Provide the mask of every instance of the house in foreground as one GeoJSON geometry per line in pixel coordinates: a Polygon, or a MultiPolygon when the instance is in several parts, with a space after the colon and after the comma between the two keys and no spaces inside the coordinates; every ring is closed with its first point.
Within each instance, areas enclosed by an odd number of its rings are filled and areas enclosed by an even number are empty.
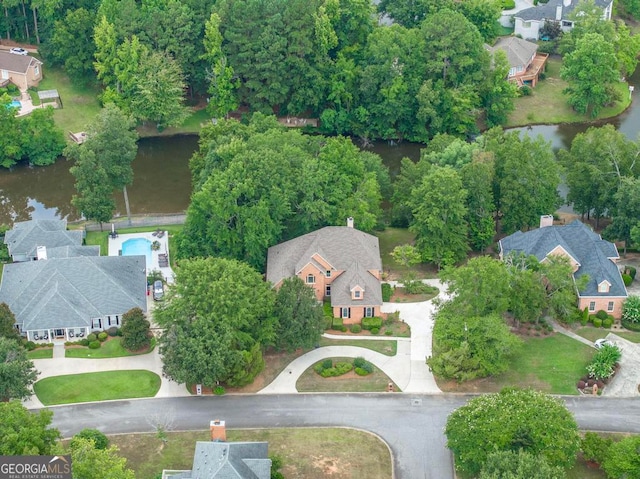
{"type": "MultiPolygon", "coordinates": [[[[513,15],[514,21],[514,34],[520,36],[525,39],[538,40],[540,37],[540,32],[546,21],[559,23],[562,31],[567,32],[573,28],[574,22],[570,19],[571,14],[579,3],[579,0],[549,0],[546,4],[540,3],[533,7],[521,10],[513,15]]],[[[603,9],[603,20],[611,20],[613,0],[594,0],[595,6],[603,9]]]]}
{"type": "Polygon", "coordinates": [[[210,429],[211,433],[211,442],[201,441],[196,442],[192,470],[163,470],[161,479],[269,479],[271,475],[271,461],[268,456],[268,442],[226,442],[225,422],[219,420],[211,421],[210,429]]]}
{"type": "Polygon", "coordinates": [[[0,283],[0,303],[5,302],[16,317],[16,329],[29,340],[50,342],[55,340],[68,341],[114,327],[120,327],[122,315],[136,306],[143,311],[147,310],[146,256],[99,256],[99,246],[81,246],[81,232],[66,231],[59,226],[65,222],[58,220],[33,221],[18,223],[4,237],[13,257],[24,261],[4,265],[2,279],[0,283]]]}
{"type": "Polygon", "coordinates": [[[578,292],[578,307],[582,309],[587,308],[591,314],[603,309],[618,320],[622,314],[622,306],[628,294],[617,265],[619,255],[615,244],[604,240],[589,227],[578,220],[564,226],[554,226],[552,216],[542,216],[540,228],[526,232],[517,232],[500,240],[500,255],[502,259],[511,253],[522,253],[535,256],[541,262],[551,255],[559,255],[568,257],[573,267],[573,274],[575,279],[588,274],[589,281],[584,289],[578,292]]]}
{"type": "Polygon", "coordinates": [[[43,77],[42,70],[42,61],[28,55],[20,55],[12,54],[6,51],[0,51],[0,87],[7,86],[9,82],[15,84],[21,92],[26,92],[28,88],[37,86],[43,77]]]}
{"type": "Polygon", "coordinates": [[[314,289],[318,301],[330,300],[334,316],[343,318],[345,324],[359,323],[365,317],[379,316],[382,303],[381,281],[382,266],[378,238],[353,228],[353,219],[349,218],[346,226],[329,226],[274,246],[268,250],[266,279],[278,288],[284,279],[297,276],[314,289]]]}
{"type": "Polygon", "coordinates": [[[496,42],[494,46],[486,46],[487,50],[493,55],[496,51],[501,50],[505,52],[510,68],[508,75],[508,80],[515,82],[520,86],[528,85],[532,87],[536,86],[539,78],[539,74],[544,71],[544,68],[549,55],[537,52],[539,46],[535,43],[513,36],[507,37],[500,37],[496,42]]]}

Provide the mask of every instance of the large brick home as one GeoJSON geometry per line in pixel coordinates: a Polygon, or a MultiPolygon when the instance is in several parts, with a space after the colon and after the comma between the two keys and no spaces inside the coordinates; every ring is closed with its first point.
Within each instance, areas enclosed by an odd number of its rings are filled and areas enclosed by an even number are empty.
{"type": "Polygon", "coordinates": [[[318,301],[330,300],[334,316],[343,318],[344,324],[360,323],[363,317],[379,316],[382,303],[382,297],[380,281],[382,269],[378,238],[353,228],[353,219],[349,218],[347,226],[334,226],[326,227],[272,247],[268,251],[266,279],[278,288],[285,278],[297,276],[314,289],[318,301]]]}
{"type": "Polygon", "coordinates": [[[0,87],[5,86],[10,82],[16,85],[21,92],[26,92],[28,88],[37,86],[43,77],[42,70],[42,62],[34,57],[18,55],[4,51],[0,51],[0,87]]]}
{"type": "Polygon", "coordinates": [[[526,232],[517,232],[500,240],[500,255],[501,259],[513,252],[536,256],[541,262],[551,255],[560,255],[568,257],[573,267],[573,274],[575,279],[588,274],[589,281],[584,289],[578,292],[578,307],[582,309],[587,308],[591,314],[602,309],[618,320],[622,314],[622,306],[628,294],[616,262],[620,258],[615,244],[604,240],[587,226],[578,220],[564,226],[554,226],[552,217],[543,215],[539,229],[526,232]]]}

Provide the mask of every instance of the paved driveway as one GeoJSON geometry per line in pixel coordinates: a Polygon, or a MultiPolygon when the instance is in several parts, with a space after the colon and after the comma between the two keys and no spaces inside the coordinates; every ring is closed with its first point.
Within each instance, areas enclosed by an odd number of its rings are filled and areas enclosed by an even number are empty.
{"type": "Polygon", "coordinates": [[[640,397],[639,389],[640,381],[640,344],[634,343],[612,333],[608,333],[607,338],[617,344],[622,351],[620,363],[620,368],[608,386],[606,386],[602,395],[612,397],[640,397]]]}

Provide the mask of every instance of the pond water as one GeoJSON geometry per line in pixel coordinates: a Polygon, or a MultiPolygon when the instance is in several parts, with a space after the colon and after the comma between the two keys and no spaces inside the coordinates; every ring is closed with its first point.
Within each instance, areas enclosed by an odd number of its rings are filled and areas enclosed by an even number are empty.
{"type": "MultiPolygon", "coordinates": [[[[186,211],[191,193],[191,184],[188,162],[197,147],[198,137],[194,135],[148,138],[140,139],[138,154],[133,163],[134,183],[128,190],[132,214],[175,213],[186,211]]],[[[64,218],[71,222],[80,218],[70,202],[74,192],[73,178],[69,171],[70,163],[62,159],[52,166],[31,168],[24,165],[0,172],[0,223],[10,223],[32,219],[64,218]]],[[[640,111],[638,95],[640,88],[640,67],[629,82],[636,86],[634,102],[630,108],[617,118],[592,124],[544,125],[513,129],[534,136],[540,134],[557,149],[569,147],[573,138],[591,126],[610,123],[631,139],[637,140],[640,129],[640,111]]],[[[406,142],[399,143],[375,142],[370,150],[381,155],[392,176],[399,172],[401,159],[407,157],[415,161],[419,159],[421,144],[406,142]]],[[[116,194],[117,215],[124,215],[124,203],[122,194],[116,194]]],[[[571,210],[565,206],[562,210],[571,210]]]]}

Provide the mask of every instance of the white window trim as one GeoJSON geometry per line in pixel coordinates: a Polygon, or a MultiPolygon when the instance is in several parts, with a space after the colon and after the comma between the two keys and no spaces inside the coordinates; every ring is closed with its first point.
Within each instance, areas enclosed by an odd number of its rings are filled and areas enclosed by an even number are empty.
{"type": "Polygon", "coordinates": [[[329,297],[330,295],[331,297],[331,285],[326,285],[325,288],[325,296],[329,297]]]}
{"type": "Polygon", "coordinates": [[[595,301],[590,301],[589,304],[588,310],[591,312],[595,311],[595,301]]]}
{"type": "Polygon", "coordinates": [[[350,308],[346,307],[342,307],[341,310],[341,318],[346,319],[350,317],[350,308]]]}
{"type": "Polygon", "coordinates": [[[615,305],[614,301],[609,301],[607,307],[607,311],[609,312],[613,312],[615,309],[615,305]]]}
{"type": "Polygon", "coordinates": [[[374,308],[372,307],[365,307],[364,310],[364,317],[373,317],[374,315],[374,308]]]}
{"type": "Polygon", "coordinates": [[[313,274],[309,273],[306,277],[306,283],[309,284],[315,284],[315,277],[313,274]]]}

